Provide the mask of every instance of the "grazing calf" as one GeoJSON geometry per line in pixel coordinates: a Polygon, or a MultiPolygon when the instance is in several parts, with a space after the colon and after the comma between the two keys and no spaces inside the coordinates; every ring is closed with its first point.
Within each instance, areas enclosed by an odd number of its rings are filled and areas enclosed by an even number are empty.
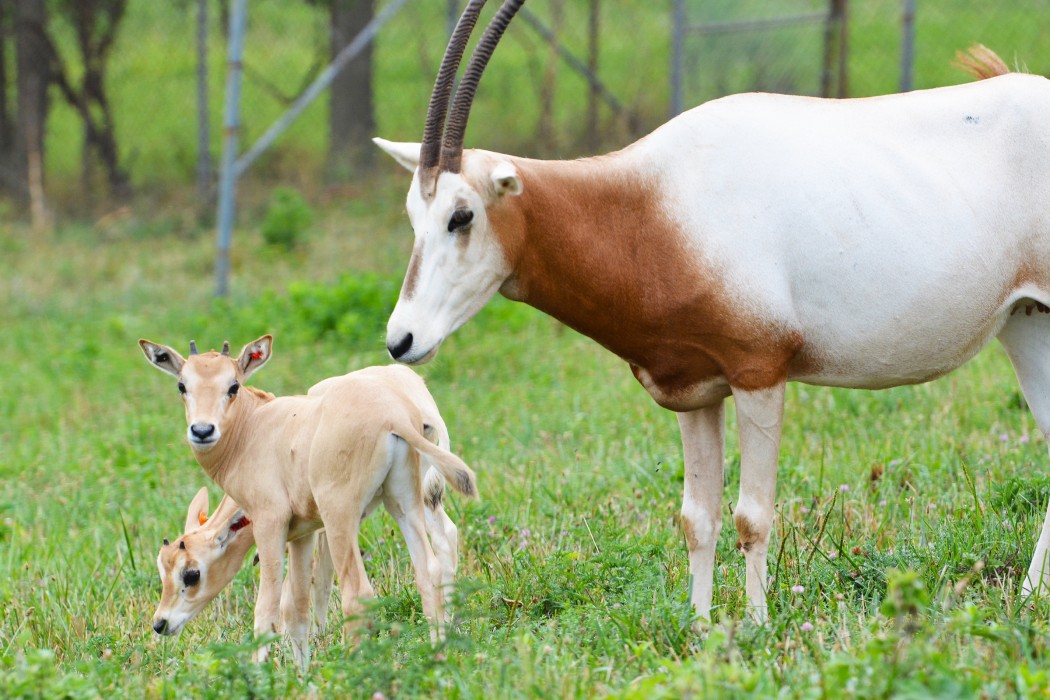
{"type": "MultiPolygon", "coordinates": [[[[787,381],[870,390],[933,380],[964,364],[994,337],[1004,346],[1040,430],[1050,437],[1050,83],[1039,76],[1011,74],[988,54],[973,57],[988,79],[969,84],[870,98],[841,100],[749,93],[715,100],[679,115],[637,142],[613,154],[571,161],[543,161],[463,148],[471,101],[489,56],[523,0],[505,0],[475,48],[448,108],[459,60],[485,0],[471,0],[450,40],[432,95],[421,143],[376,142],[414,175],[405,204],[416,238],[399,299],[388,322],[387,345],[393,359],[414,365],[431,359],[444,340],[499,292],[548,313],[621,357],[656,403],[677,413],[686,458],[682,523],[689,554],[693,601],[698,617],[710,617],[716,545],[722,524],[725,398],[734,398],[739,432],[740,489],[733,517],[746,565],[746,594],[757,618],[766,616],[767,566],[787,381]]],[[[1050,590],[1050,508],[1021,589],[1026,594],[1050,590]]]]}
{"type": "MultiPolygon", "coordinates": [[[[422,379],[404,366],[371,367],[320,382],[305,396],[278,397],[242,384],[271,358],[272,336],[266,335],[245,346],[237,359],[230,357],[228,342],[221,352],[198,353],[193,342],[187,359],[171,348],[144,340],[139,343],[150,363],[177,378],[185,408],[190,448],[205,472],[243,508],[252,522],[260,564],[260,582],[255,613],[255,634],[262,635],[278,631],[284,549],[288,544],[290,581],[285,630],[300,666],[308,663],[308,582],[313,540],[305,536],[324,527],[339,582],[348,635],[352,635],[352,618],[362,610],[360,599],[374,595],[361,561],[358,538],[360,523],[381,501],[394,518],[406,541],[433,640],[440,637],[445,616],[441,566],[424,531],[428,529],[434,546],[446,559],[452,556],[455,528],[447,517],[426,517],[420,457],[451,482],[454,489],[468,496],[476,495],[475,473],[448,449],[448,431],[422,379]]],[[[268,657],[265,645],[255,654],[258,660],[268,657]]]]}
{"type": "MultiPolygon", "coordinates": [[[[175,635],[230,583],[243,565],[247,554],[255,543],[253,526],[242,508],[228,496],[224,496],[213,514],[208,518],[208,493],[206,488],[201,488],[189,505],[183,534],[171,542],[165,539],[157,560],[162,586],[162,596],[153,620],[153,628],[158,634],[175,635]]],[[[312,621],[316,634],[324,633],[334,570],[324,531],[304,536],[318,538],[313,560],[311,580],[312,621]]],[[[291,614],[290,576],[285,578],[281,599],[282,619],[291,614]]]]}

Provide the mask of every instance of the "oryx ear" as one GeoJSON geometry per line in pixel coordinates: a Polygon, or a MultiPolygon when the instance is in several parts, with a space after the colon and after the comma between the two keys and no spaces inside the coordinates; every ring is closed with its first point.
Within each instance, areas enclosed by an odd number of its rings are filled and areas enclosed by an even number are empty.
{"type": "Polygon", "coordinates": [[[217,545],[224,547],[235,541],[239,537],[246,532],[250,534],[251,530],[245,530],[252,524],[245,513],[243,509],[238,508],[223,527],[215,539],[217,545]]]}
{"type": "Polygon", "coordinates": [[[139,344],[149,362],[157,368],[173,376],[178,377],[185,360],[174,350],[169,347],[151,342],[144,339],[140,339],[139,344]]]}
{"type": "Polygon", "coordinates": [[[188,507],[184,529],[184,535],[200,528],[207,519],[209,508],[209,496],[206,488],[202,487],[197,493],[191,501],[188,507]]]}
{"type": "Polygon", "coordinates": [[[393,158],[406,169],[411,172],[415,171],[418,165],[420,156],[420,143],[393,142],[377,137],[372,139],[374,143],[393,158]]]}
{"type": "Polygon", "coordinates": [[[508,194],[516,196],[520,195],[523,191],[523,184],[520,176],[517,170],[513,164],[507,161],[501,161],[495,165],[490,174],[491,179],[497,196],[502,196],[508,194]]]}
{"type": "Polygon", "coordinates": [[[272,350],[272,335],[267,334],[245,346],[242,350],[238,360],[238,364],[245,380],[263,366],[269,360],[272,350]]]}

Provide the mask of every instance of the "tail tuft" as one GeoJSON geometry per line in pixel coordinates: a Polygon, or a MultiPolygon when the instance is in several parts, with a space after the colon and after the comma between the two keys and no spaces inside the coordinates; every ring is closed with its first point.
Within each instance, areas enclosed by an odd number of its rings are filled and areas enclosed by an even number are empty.
{"type": "Polygon", "coordinates": [[[469,470],[461,469],[457,469],[455,473],[456,479],[455,487],[458,492],[468,497],[472,498],[477,496],[477,490],[474,473],[469,470]]]}
{"type": "Polygon", "coordinates": [[[965,51],[957,51],[953,65],[958,68],[981,80],[1006,74],[1011,72],[1009,66],[992,50],[981,44],[974,44],[965,51]]]}

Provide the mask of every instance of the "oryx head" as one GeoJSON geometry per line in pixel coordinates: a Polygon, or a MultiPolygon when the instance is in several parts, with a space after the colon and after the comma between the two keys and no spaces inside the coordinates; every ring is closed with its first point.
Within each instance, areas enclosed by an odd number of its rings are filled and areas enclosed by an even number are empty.
{"type": "Polygon", "coordinates": [[[139,344],[150,364],[178,379],[177,388],[184,402],[188,427],[187,436],[190,445],[195,451],[206,452],[219,443],[242,383],[267,362],[271,354],[273,336],[265,335],[243,347],[238,359],[230,357],[228,341],[224,343],[222,352],[199,353],[194,342],[190,342],[190,355],[185,359],[170,347],[141,339],[139,344]]]}
{"type": "Polygon", "coordinates": [[[244,564],[245,555],[254,543],[251,524],[244,512],[233,500],[225,497],[212,517],[208,517],[208,492],[202,487],[190,504],[187,513],[184,533],[172,543],[165,539],[158,556],[157,562],[162,584],[162,598],[151,623],[157,634],[172,635],[178,633],[186,623],[196,615],[229,583],[244,564]]]}
{"type": "Polygon", "coordinates": [[[412,364],[427,361],[435,355],[442,341],[483,307],[512,273],[507,253],[490,225],[488,209],[503,197],[520,195],[523,187],[520,175],[510,158],[476,151],[464,166],[463,140],[471,103],[485,65],[509,22],[525,0],[506,0],[491,21],[473,53],[449,111],[448,104],[459,62],[485,0],[470,0],[451,38],[431,96],[422,143],[394,143],[376,138],[375,143],[415,174],[407,198],[407,211],[416,237],[401,294],[387,326],[387,347],[393,359],[412,364]]]}

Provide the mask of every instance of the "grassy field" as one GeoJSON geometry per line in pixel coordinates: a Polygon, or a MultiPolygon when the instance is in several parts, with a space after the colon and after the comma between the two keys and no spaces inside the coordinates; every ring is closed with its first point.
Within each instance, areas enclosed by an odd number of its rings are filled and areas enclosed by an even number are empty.
{"type": "MultiPolygon", "coordinates": [[[[153,210],[193,181],[196,161],[195,42],[194,3],[133,0],[113,51],[108,86],[122,155],[147,209],[153,210]]],[[[590,141],[586,119],[587,84],[554,56],[538,35],[525,24],[515,25],[496,53],[479,91],[466,143],[524,155],[571,157],[586,153],[590,141]],[[540,130],[541,94],[549,78],[554,86],[553,135],[543,138],[540,130]]],[[[632,116],[631,126],[602,105],[600,116],[601,142],[605,148],[620,147],[665,121],[670,104],[671,5],[639,0],[603,2],[599,74],[632,116]]],[[[325,59],[327,32],[325,10],[299,0],[252,0],[245,49],[242,149],[253,143],[286,108],[325,59]]],[[[950,65],[955,51],[979,40],[1035,72],[1046,72],[1050,63],[1050,36],[1045,32],[1046,0],[989,3],[976,0],[922,1],[917,13],[915,86],[928,87],[963,82],[968,78],[950,65]]],[[[728,93],[754,89],[811,92],[818,90],[823,39],[817,26],[706,37],[692,36],[687,43],[685,102],[688,106],[728,93]]],[[[445,1],[410,2],[379,35],[375,57],[375,97],[378,135],[395,140],[416,140],[445,40],[445,1]]],[[[899,0],[871,0],[850,6],[849,95],[864,96],[895,91],[900,82],[899,0]]],[[[327,105],[322,96],[248,173],[255,181],[291,183],[311,191],[321,190],[327,133],[327,105]]],[[[56,201],[91,209],[78,192],[82,127],[73,111],[56,97],[48,129],[47,164],[49,195],[56,201]]],[[[825,0],[691,0],[689,21],[706,23],[822,11],[825,0]]],[[[213,14],[209,71],[213,155],[219,155],[226,55],[217,17],[213,14]]],[[[578,57],[587,57],[587,3],[567,2],[559,36],[578,57]]],[[[550,0],[530,0],[528,9],[549,24],[555,24],[550,0]]],[[[72,35],[56,22],[60,45],[72,46],[72,35]]]]}
{"type": "Polygon", "coordinates": [[[0,694],[6,697],[401,697],[500,698],[599,697],[1024,697],[1050,694],[1047,602],[1022,607],[1016,597],[1050,492],[1045,442],[1024,407],[1004,353],[993,345],[963,370],[930,385],[874,393],[793,386],[789,392],[769,593],[772,622],[758,627],[744,617],[743,568],[728,507],[735,499],[738,459],[730,411],[725,520],[715,578],[716,620],[703,638],[690,631],[687,556],[678,523],[683,464],[674,416],[654,405],[622,364],[599,347],[523,306],[499,300],[449,340],[438,359],[423,370],[449,424],[455,449],[478,471],[482,499],[471,503],[449,498],[462,537],[458,624],[442,647],[430,647],[404,546],[389,516],[377,513],[365,527],[363,546],[379,599],[370,611],[374,632],[356,651],[344,646],[333,603],[328,634],[316,640],[314,665],[300,677],[283,646],[272,664],[249,664],[255,572],[247,566],[223,595],[176,639],[159,639],[149,627],[160,590],[154,560],[162,538],[177,535],[190,497],[207,480],[183,443],[184,422],[174,382],[147,366],[135,342],[140,336],[184,348],[191,338],[208,348],[228,337],[236,347],[268,330],[276,335],[275,357],[252,383],[278,393],[300,392],[323,377],[385,361],[383,329],[411,239],[400,205],[406,181],[401,177],[374,182],[371,198],[321,211],[309,239],[292,255],[266,249],[252,228],[238,232],[232,299],[221,304],[210,299],[213,239],[205,232],[173,235],[124,221],[105,228],[64,228],[44,239],[15,228],[0,238],[0,694]]]}

